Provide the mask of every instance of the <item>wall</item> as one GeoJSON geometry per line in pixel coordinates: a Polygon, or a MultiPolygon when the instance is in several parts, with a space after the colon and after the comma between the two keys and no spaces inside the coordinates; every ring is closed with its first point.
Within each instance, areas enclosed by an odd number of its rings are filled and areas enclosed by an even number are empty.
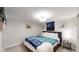
{"type": "Polygon", "coordinates": [[[28,22],[18,21],[8,21],[7,24],[6,28],[4,32],[3,39],[4,37],[4,47],[6,47],[6,48],[14,46],[18,44],[23,43],[24,39],[27,37],[34,35],[39,35],[41,31],[40,26],[37,24],[32,23],[28,22]],[[27,29],[26,31],[25,24],[29,24],[32,25],[31,29],[27,29]]]}
{"type": "Polygon", "coordinates": [[[75,18],[68,18],[70,19],[59,20],[61,21],[56,21],[55,26],[55,30],[57,31],[61,31],[62,33],[62,38],[65,40],[70,40],[68,41],[72,42],[73,46],[71,47],[75,48],[76,47],[77,37],[77,19],[75,18]],[[59,24],[63,24],[66,25],[62,28],[61,28],[59,24]]]}
{"type": "Polygon", "coordinates": [[[77,49],[76,49],[79,53],[79,16],[77,19],[77,43],[76,46],[77,44],[77,49]]]}

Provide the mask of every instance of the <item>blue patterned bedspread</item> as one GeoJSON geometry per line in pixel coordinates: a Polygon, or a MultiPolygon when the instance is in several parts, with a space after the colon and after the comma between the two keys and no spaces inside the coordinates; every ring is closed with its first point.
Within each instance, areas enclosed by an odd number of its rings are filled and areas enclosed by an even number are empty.
{"type": "Polygon", "coordinates": [[[43,43],[46,42],[48,42],[53,45],[57,42],[58,42],[58,40],[46,37],[42,36],[31,36],[33,37],[29,37],[24,40],[27,41],[35,48],[35,49],[43,43]]]}
{"type": "Polygon", "coordinates": [[[26,38],[25,41],[29,42],[35,49],[43,43],[43,41],[35,39],[36,38],[31,37],[30,38],[26,38]]]}

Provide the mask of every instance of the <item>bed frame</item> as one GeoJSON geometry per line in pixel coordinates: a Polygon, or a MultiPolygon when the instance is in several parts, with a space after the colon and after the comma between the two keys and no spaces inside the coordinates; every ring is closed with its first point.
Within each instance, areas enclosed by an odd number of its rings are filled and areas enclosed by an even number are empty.
{"type": "Polygon", "coordinates": [[[57,49],[57,48],[61,46],[62,40],[62,33],[61,32],[53,31],[43,31],[44,34],[44,32],[51,33],[57,33],[58,35],[59,40],[60,38],[60,43],[56,45],[53,49],[54,53],[57,49]]]}
{"type": "MultiPolygon", "coordinates": [[[[42,31],[44,34],[44,32],[53,33],[57,33],[58,35],[59,40],[60,38],[60,43],[56,45],[53,49],[53,52],[56,52],[57,48],[61,46],[62,40],[62,33],[61,32],[53,31],[42,31]]],[[[34,52],[32,51],[31,51],[27,46],[27,48],[30,52],[34,52]]]]}

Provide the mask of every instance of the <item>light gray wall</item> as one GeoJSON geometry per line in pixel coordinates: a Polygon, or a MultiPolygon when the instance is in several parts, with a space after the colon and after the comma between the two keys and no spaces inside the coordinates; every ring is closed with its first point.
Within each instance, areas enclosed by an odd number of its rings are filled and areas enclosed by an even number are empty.
{"type": "Polygon", "coordinates": [[[77,44],[77,49],[76,49],[79,53],[79,16],[77,19],[77,41],[76,46],[77,44]]]}
{"type": "Polygon", "coordinates": [[[72,42],[73,46],[72,47],[74,48],[77,49],[75,48],[76,47],[76,43],[77,43],[77,19],[76,18],[68,18],[68,19],[60,20],[60,21],[56,21],[56,23],[55,23],[55,29],[56,29],[56,31],[61,31],[62,32],[62,37],[64,40],[69,40],[70,42],[72,42]],[[60,24],[64,24],[66,26],[63,28],[60,27],[60,24]],[[66,37],[69,37],[69,38],[66,38],[66,37]],[[75,46],[75,47],[74,47],[75,46]]]}
{"type": "Polygon", "coordinates": [[[4,37],[4,47],[8,48],[9,47],[14,46],[18,44],[23,43],[24,39],[27,37],[34,35],[38,35],[42,32],[41,31],[40,25],[28,22],[20,21],[8,21],[7,24],[6,29],[5,29],[3,37],[4,37]],[[27,29],[25,28],[25,24],[30,24],[32,26],[31,29],[27,29]]]}

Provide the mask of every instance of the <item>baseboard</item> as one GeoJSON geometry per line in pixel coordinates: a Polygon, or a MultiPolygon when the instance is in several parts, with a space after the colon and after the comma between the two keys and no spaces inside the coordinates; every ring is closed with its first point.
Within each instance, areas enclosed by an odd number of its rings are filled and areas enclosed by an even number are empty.
{"type": "Polygon", "coordinates": [[[20,42],[15,44],[5,47],[7,48],[5,49],[9,48],[22,44],[23,44],[23,42],[20,42]]]}

